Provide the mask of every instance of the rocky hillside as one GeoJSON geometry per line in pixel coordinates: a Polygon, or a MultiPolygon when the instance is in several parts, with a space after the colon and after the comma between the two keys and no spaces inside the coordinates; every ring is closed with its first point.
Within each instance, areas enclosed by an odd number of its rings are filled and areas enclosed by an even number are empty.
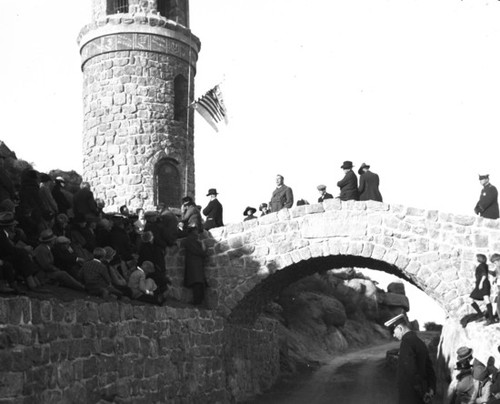
{"type": "Polygon", "coordinates": [[[314,275],[303,279],[291,285],[282,292],[278,299],[268,307],[266,314],[280,320],[281,356],[282,373],[291,374],[304,369],[313,368],[325,362],[330,358],[342,352],[389,340],[391,337],[388,331],[382,325],[385,321],[404,310],[409,311],[409,303],[402,283],[393,283],[388,286],[388,291],[381,290],[374,282],[353,269],[342,269],[314,275]]]}

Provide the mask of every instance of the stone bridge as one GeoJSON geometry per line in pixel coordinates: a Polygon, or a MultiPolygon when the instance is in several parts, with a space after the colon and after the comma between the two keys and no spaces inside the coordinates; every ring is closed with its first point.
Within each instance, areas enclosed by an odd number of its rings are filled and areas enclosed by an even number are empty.
{"type": "MultiPolygon", "coordinates": [[[[370,268],[387,272],[406,280],[422,290],[439,304],[451,318],[457,318],[465,313],[469,304],[468,297],[473,288],[477,252],[488,256],[495,251],[500,252],[500,221],[381,203],[372,201],[360,202],[332,199],[322,203],[281,210],[258,219],[230,225],[207,232],[203,240],[209,251],[207,274],[209,286],[207,298],[209,305],[231,321],[239,323],[252,322],[267,304],[286,286],[301,278],[317,272],[344,267],[370,268]]],[[[182,288],[183,258],[175,250],[167,257],[169,272],[174,282],[174,292],[183,300],[189,300],[188,292],[182,288]]]]}

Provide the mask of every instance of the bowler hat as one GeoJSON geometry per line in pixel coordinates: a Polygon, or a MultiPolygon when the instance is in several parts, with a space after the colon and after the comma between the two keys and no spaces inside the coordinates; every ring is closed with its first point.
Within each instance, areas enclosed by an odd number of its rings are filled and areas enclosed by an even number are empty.
{"type": "Polygon", "coordinates": [[[370,167],[371,166],[364,163],[363,162],[358,171],[359,176],[360,175],[363,174],[363,170],[364,168],[369,169],[370,167]]]}
{"type": "Polygon", "coordinates": [[[17,222],[14,218],[14,216],[13,212],[9,211],[4,211],[6,212],[0,212],[0,227],[9,227],[13,225],[17,224],[17,222]]]}
{"type": "Polygon", "coordinates": [[[51,229],[46,229],[41,232],[38,240],[42,243],[47,243],[56,239],[57,238],[51,229]]]}
{"type": "Polygon", "coordinates": [[[344,169],[352,169],[353,167],[353,163],[350,161],[344,161],[341,167],[339,168],[344,169]]]}
{"type": "Polygon", "coordinates": [[[243,215],[246,216],[250,214],[251,215],[255,213],[256,213],[257,210],[253,207],[248,206],[248,207],[244,210],[243,215]]]}
{"type": "Polygon", "coordinates": [[[326,186],[322,184],[321,184],[317,186],[317,189],[320,191],[326,190],[326,186]]]}
{"type": "Polygon", "coordinates": [[[472,358],[472,356],[473,350],[470,348],[465,346],[461,346],[457,351],[457,361],[464,361],[464,360],[472,358]]]}
{"type": "Polygon", "coordinates": [[[207,195],[205,196],[216,195],[214,196],[218,195],[217,190],[214,188],[210,188],[208,191],[207,195]]]}

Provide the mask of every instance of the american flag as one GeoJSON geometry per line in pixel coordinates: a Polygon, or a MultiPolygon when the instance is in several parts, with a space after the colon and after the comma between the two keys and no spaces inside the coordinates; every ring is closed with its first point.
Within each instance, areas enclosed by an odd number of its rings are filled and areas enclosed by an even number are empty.
{"type": "Polygon", "coordinates": [[[195,101],[194,106],[195,108],[201,115],[212,127],[217,133],[222,123],[226,124],[228,123],[227,114],[222,95],[219,85],[216,85],[197,100],[195,101]]]}

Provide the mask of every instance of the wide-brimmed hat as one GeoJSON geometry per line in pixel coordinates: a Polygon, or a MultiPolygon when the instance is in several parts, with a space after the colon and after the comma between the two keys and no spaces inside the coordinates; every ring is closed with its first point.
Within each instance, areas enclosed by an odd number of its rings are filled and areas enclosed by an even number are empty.
{"type": "Polygon", "coordinates": [[[253,215],[257,210],[253,207],[247,206],[243,213],[244,216],[250,215],[253,215]]]}
{"type": "Polygon", "coordinates": [[[6,212],[0,212],[0,227],[9,227],[14,225],[18,223],[14,218],[14,216],[13,212],[9,211],[4,211],[6,212]]]}
{"type": "Polygon", "coordinates": [[[206,196],[214,195],[217,196],[218,194],[216,189],[214,188],[210,188],[208,191],[207,195],[206,196]]]}
{"type": "Polygon", "coordinates": [[[472,356],[473,350],[470,348],[465,346],[461,346],[457,351],[457,361],[464,361],[464,360],[472,358],[472,356]]]}
{"type": "Polygon", "coordinates": [[[46,229],[41,232],[38,240],[42,243],[47,243],[56,239],[57,238],[51,229],[46,229]]]}
{"type": "Polygon", "coordinates": [[[353,163],[350,161],[344,161],[341,167],[339,168],[344,169],[352,169],[353,167],[353,163]]]}
{"type": "Polygon", "coordinates": [[[363,162],[358,171],[359,176],[360,175],[363,174],[363,169],[365,168],[369,169],[370,167],[371,166],[364,163],[363,162]]]}

